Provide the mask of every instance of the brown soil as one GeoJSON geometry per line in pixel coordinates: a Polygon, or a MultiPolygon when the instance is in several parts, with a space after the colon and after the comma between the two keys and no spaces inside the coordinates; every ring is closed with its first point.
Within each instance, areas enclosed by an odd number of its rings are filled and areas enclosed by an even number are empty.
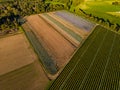
{"type": "Polygon", "coordinates": [[[55,62],[60,68],[64,66],[69,60],[70,57],[73,53],[76,48],[68,41],[55,30],[52,26],[47,23],[41,18],[37,15],[31,15],[33,16],[29,16],[27,19],[28,23],[27,23],[30,28],[32,28],[33,31],[39,39],[39,40],[44,47],[52,58],[54,58],[52,59],[56,61],[55,62]]]}
{"type": "Polygon", "coordinates": [[[0,90],[45,90],[45,89],[47,86],[49,80],[48,80],[43,71],[41,67],[40,68],[40,64],[35,62],[36,63],[33,63],[31,64],[16,70],[7,74],[0,76],[0,90]]]}
{"type": "Polygon", "coordinates": [[[31,63],[33,63],[36,58],[35,57],[33,53],[29,48],[29,44],[25,42],[27,42],[27,41],[24,35],[25,34],[20,34],[18,35],[12,36],[4,38],[1,38],[0,41],[0,75],[2,75],[9,72],[22,67],[31,63]]]}
{"type": "Polygon", "coordinates": [[[79,41],[78,41],[74,38],[68,33],[62,29],[61,30],[61,26],[60,28],[56,23],[54,23],[43,15],[44,14],[39,14],[40,18],[41,17],[48,23],[53,27],[54,27],[56,31],[60,33],[63,37],[76,47],[78,47],[80,43],[79,41]]]}
{"type": "Polygon", "coordinates": [[[1,38],[0,41],[0,90],[44,90],[48,82],[49,81],[44,72],[37,58],[37,57],[33,51],[26,38],[24,34],[17,34],[19,35],[9,36],[11,37],[1,38]]]}

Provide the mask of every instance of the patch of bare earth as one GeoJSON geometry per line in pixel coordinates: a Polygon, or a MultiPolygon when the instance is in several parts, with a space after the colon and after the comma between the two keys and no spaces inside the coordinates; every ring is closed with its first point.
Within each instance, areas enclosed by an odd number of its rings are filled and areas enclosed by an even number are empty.
{"type": "Polygon", "coordinates": [[[37,57],[30,46],[30,45],[24,34],[17,34],[19,35],[9,36],[11,37],[1,38],[0,41],[0,90],[44,90],[48,82],[49,81],[44,72],[38,61],[37,57]]]}
{"type": "Polygon", "coordinates": [[[56,31],[55,28],[54,28],[45,21],[40,17],[37,15],[34,15],[27,17],[27,19],[28,22],[27,23],[30,28],[32,28],[33,31],[39,40],[40,42],[44,47],[51,57],[52,59],[53,57],[54,62],[57,63],[58,67],[60,67],[60,68],[64,66],[67,62],[68,63],[70,57],[73,53],[76,48],[77,47],[75,47],[67,40],[56,31]]]}

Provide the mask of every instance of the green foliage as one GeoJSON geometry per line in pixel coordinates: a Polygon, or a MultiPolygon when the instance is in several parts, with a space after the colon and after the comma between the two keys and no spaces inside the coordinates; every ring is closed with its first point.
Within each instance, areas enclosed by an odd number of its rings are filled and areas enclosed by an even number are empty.
{"type": "Polygon", "coordinates": [[[119,58],[119,53],[120,35],[117,34],[100,26],[97,26],[93,32],[86,40],[78,50],[67,65],[65,67],[61,73],[57,78],[52,84],[49,90],[60,90],[58,89],[64,90],[68,90],[72,89],[79,90],[95,90],[99,88],[100,90],[104,90],[107,86],[107,89],[112,89],[110,88],[118,89],[119,84],[119,60],[116,58],[119,58]],[[116,46],[117,44],[117,48],[116,46]],[[116,66],[117,64],[118,66],[116,66]]]}
{"type": "Polygon", "coordinates": [[[0,32],[3,32],[3,34],[6,29],[8,30],[8,29],[10,30],[11,29],[15,30],[19,28],[17,27],[22,23],[18,22],[21,21],[21,18],[28,15],[42,13],[50,11],[59,10],[64,9],[64,4],[62,3],[54,3],[48,2],[45,0],[32,0],[34,1],[28,0],[5,0],[7,1],[2,2],[4,1],[1,1],[0,8],[0,32]]]}
{"type": "Polygon", "coordinates": [[[103,25],[108,28],[115,30],[118,32],[120,29],[120,21],[117,19],[120,18],[118,14],[115,12],[119,12],[119,10],[120,6],[118,5],[119,6],[112,5],[112,2],[114,1],[88,1],[86,2],[85,2],[81,4],[80,4],[77,6],[71,8],[70,11],[71,11],[77,14],[82,15],[88,19],[89,19],[103,25]]]}

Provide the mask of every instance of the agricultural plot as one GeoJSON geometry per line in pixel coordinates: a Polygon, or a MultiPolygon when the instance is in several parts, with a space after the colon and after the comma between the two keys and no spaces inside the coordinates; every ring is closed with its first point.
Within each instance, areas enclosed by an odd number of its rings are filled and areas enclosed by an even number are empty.
{"type": "Polygon", "coordinates": [[[53,18],[61,23],[65,26],[67,27],[75,33],[81,36],[83,40],[88,34],[88,32],[84,30],[78,28],[74,26],[74,25],[67,21],[54,14],[54,12],[49,12],[51,13],[46,13],[49,15],[53,18]]]}
{"type": "Polygon", "coordinates": [[[119,47],[120,41],[120,35],[111,31],[108,30],[100,26],[97,26],[93,32],[86,40],[78,50],[67,65],[66,66],[61,73],[52,84],[49,89],[50,90],[89,90],[107,90],[105,89],[112,90],[119,90],[120,85],[119,84],[120,77],[119,76],[119,64],[120,56],[119,58],[120,50],[120,45],[119,47]]]}
{"type": "Polygon", "coordinates": [[[34,49],[38,55],[38,56],[42,63],[45,68],[49,73],[54,74],[57,72],[57,69],[53,61],[48,54],[44,48],[41,44],[36,36],[27,25],[28,24],[23,24],[25,25],[22,25],[25,30],[26,35],[28,38],[31,44],[33,45],[34,49]]]}
{"type": "Polygon", "coordinates": [[[34,48],[36,48],[37,52],[39,53],[39,56],[40,56],[41,60],[46,67],[48,67],[47,69],[50,70],[51,67],[54,67],[52,68],[53,71],[49,71],[52,72],[52,74],[55,74],[56,71],[55,70],[54,68],[58,69],[56,68],[56,64],[60,68],[64,66],[64,64],[66,64],[68,62],[68,60],[74,51],[75,51],[76,47],[71,44],[68,40],[65,39],[63,36],[60,35],[52,26],[45,22],[43,19],[37,15],[30,16],[25,19],[29,22],[26,22],[26,25],[23,25],[23,27],[25,29],[25,32],[27,32],[28,37],[31,37],[29,39],[32,40],[34,45],[36,46],[34,48]],[[30,34],[31,32],[34,33],[35,38],[31,36],[32,34],[30,34]],[[49,66],[52,66],[49,68],[49,66]],[[38,45],[37,43],[39,43],[38,45]],[[52,63],[54,63],[53,65],[52,63]],[[28,30],[31,29],[31,30],[28,30]],[[49,64],[52,64],[52,65],[49,64]],[[26,27],[27,26],[27,28],[26,27]],[[42,45],[40,46],[40,45],[42,45]],[[28,34],[29,34],[29,35],[28,34]],[[34,39],[33,39],[34,38],[34,39]],[[36,40],[37,40],[37,41],[36,40]],[[36,41],[36,42],[35,42],[36,41]],[[37,49],[38,49],[38,50],[37,49]],[[43,50],[44,49],[44,50],[43,50]],[[47,54],[47,55],[46,55],[47,54]],[[51,63],[50,63],[51,62],[51,63]]]}
{"type": "MultiPolygon", "coordinates": [[[[86,31],[88,30],[81,29],[75,26],[75,25],[63,18],[62,18],[55,14],[57,12],[52,12],[48,13],[45,13],[36,15],[32,15],[25,18],[27,21],[23,26],[24,29],[28,38],[32,44],[39,57],[42,62],[42,63],[49,73],[54,74],[58,71],[58,69],[62,67],[66,64],[67,64],[70,58],[76,49],[80,44],[82,40],[83,40],[88,36],[90,32],[86,31]]],[[[89,28],[89,24],[92,25],[89,29],[89,30],[91,29],[92,30],[95,25],[91,23],[86,21],[86,22],[89,28]]],[[[62,13],[65,11],[59,11],[62,13]]],[[[75,23],[80,23],[80,21],[78,22],[75,23]]],[[[73,14],[70,15],[73,16],[73,14]]],[[[81,21],[82,24],[83,21],[81,21]]]]}
{"type": "Polygon", "coordinates": [[[58,11],[53,14],[55,14],[60,17],[71,23],[75,26],[79,28],[84,30],[89,31],[92,29],[94,29],[92,28],[96,25],[78,16],[76,16],[76,15],[66,11],[58,11]]]}
{"type": "Polygon", "coordinates": [[[76,46],[77,48],[82,40],[81,36],[77,34],[71,30],[67,27],[66,27],[62,24],[47,14],[46,13],[41,15],[39,15],[43,18],[48,22],[50,23],[48,24],[51,24],[55,29],[56,27],[57,32],[58,32],[70,42],[75,46],[76,46]]]}
{"type": "Polygon", "coordinates": [[[15,70],[22,67],[27,65],[33,63],[36,58],[35,59],[35,54],[31,50],[26,38],[25,38],[24,34],[20,34],[18,35],[5,38],[1,38],[0,41],[0,76],[15,70]]]}
{"type": "Polygon", "coordinates": [[[48,84],[48,79],[43,71],[43,70],[38,61],[38,59],[32,49],[32,48],[29,43],[24,34],[20,34],[16,35],[3,38],[0,38],[0,90],[38,90],[38,89],[43,90],[45,89],[47,82],[48,84]]]}
{"type": "Polygon", "coordinates": [[[45,90],[46,86],[49,81],[44,72],[38,61],[36,60],[34,63],[30,64],[16,70],[1,76],[0,77],[0,90],[45,90]]]}

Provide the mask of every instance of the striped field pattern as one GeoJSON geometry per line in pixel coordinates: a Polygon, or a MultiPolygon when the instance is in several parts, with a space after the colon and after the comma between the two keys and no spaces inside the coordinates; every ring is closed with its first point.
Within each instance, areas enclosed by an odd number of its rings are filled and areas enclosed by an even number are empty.
{"type": "Polygon", "coordinates": [[[120,85],[119,84],[120,77],[119,74],[120,55],[119,57],[120,51],[120,35],[119,35],[100,26],[97,26],[93,32],[86,40],[78,50],[67,65],[65,67],[61,73],[52,84],[49,89],[50,90],[119,90],[120,85]]]}

